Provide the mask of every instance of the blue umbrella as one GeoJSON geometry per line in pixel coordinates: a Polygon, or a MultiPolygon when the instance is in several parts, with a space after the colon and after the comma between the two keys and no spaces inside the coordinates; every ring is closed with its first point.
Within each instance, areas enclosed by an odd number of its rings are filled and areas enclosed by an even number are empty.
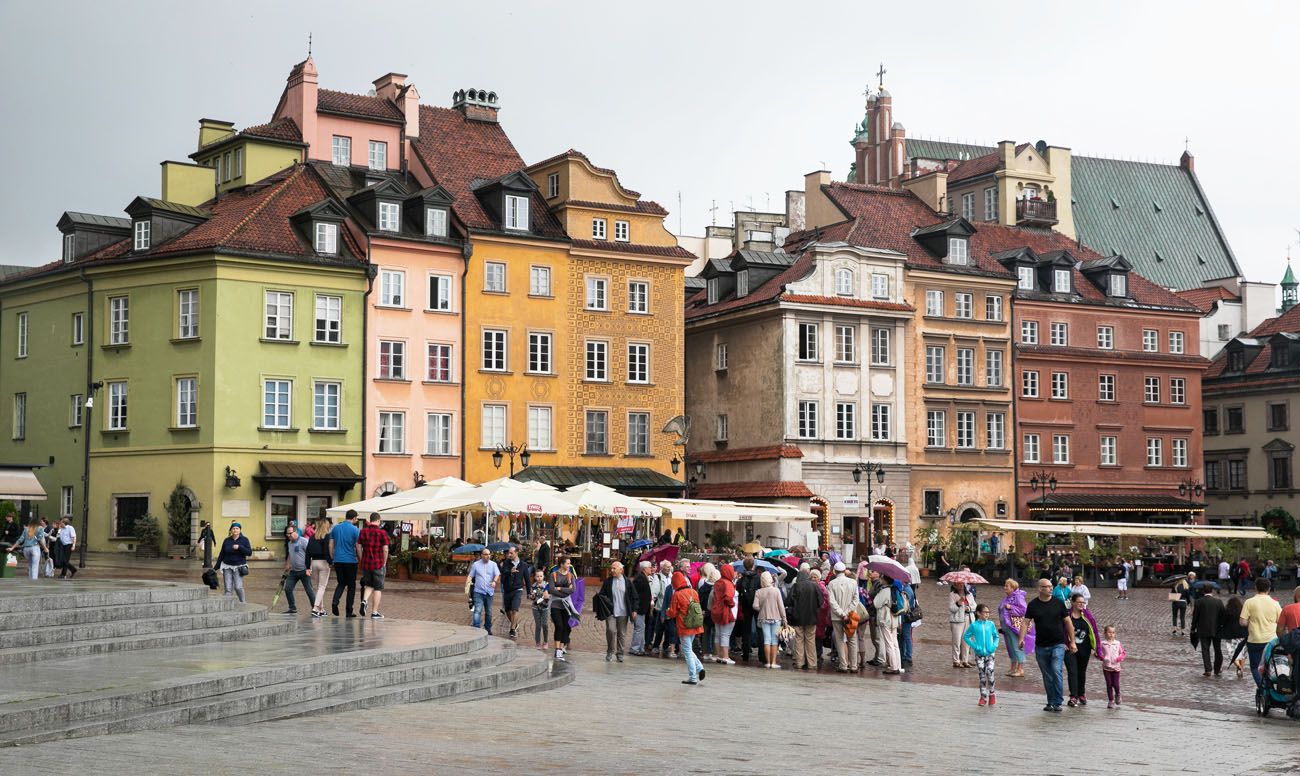
{"type": "Polygon", "coordinates": [[[518,546],[510,542],[501,541],[486,545],[488,550],[495,553],[508,551],[507,550],[518,546]]]}
{"type": "Polygon", "coordinates": [[[628,545],[628,550],[637,550],[654,545],[654,541],[650,539],[641,539],[633,542],[628,545]]]}
{"type": "MultiPolygon", "coordinates": [[[[774,575],[780,571],[776,566],[767,560],[759,559],[754,559],[754,565],[756,569],[771,571],[774,575]]],[[[737,560],[731,564],[737,572],[743,571],[744,567],[744,560],[737,560]]]]}
{"type": "Polygon", "coordinates": [[[476,553],[480,552],[486,547],[482,544],[476,543],[469,543],[453,549],[453,554],[476,553]]]}

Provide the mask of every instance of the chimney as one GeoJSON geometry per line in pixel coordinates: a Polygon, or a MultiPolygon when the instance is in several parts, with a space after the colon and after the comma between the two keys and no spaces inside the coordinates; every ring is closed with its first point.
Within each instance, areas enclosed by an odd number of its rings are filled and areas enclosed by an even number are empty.
{"type": "Polygon", "coordinates": [[[396,102],[400,91],[405,84],[407,76],[403,74],[391,72],[372,81],[376,95],[381,98],[396,102]]]}
{"type": "Polygon", "coordinates": [[[1014,166],[1015,152],[1015,141],[1011,140],[1004,140],[997,143],[997,150],[999,158],[999,169],[1008,170],[1014,166]]]}
{"type": "Polygon", "coordinates": [[[303,141],[309,145],[309,153],[315,158],[329,158],[331,151],[328,143],[323,144],[322,156],[312,153],[315,149],[317,136],[318,73],[311,56],[294,67],[287,80],[285,91],[274,118],[289,117],[294,119],[301,131],[303,141]]]}
{"type": "Polygon", "coordinates": [[[498,122],[497,114],[499,109],[497,93],[472,88],[459,90],[453,93],[453,109],[458,110],[469,120],[494,123],[498,122]]]}
{"type": "Polygon", "coordinates": [[[418,91],[413,84],[407,84],[399,94],[398,104],[402,111],[405,118],[405,134],[408,139],[414,139],[419,137],[419,104],[420,96],[418,91]]]}
{"type": "Polygon", "coordinates": [[[1194,156],[1186,149],[1180,157],[1180,167],[1194,174],[1194,156]]]}
{"type": "Polygon", "coordinates": [[[205,118],[199,119],[200,129],[198,147],[201,148],[209,144],[223,139],[234,134],[234,124],[231,122],[205,118]]]}

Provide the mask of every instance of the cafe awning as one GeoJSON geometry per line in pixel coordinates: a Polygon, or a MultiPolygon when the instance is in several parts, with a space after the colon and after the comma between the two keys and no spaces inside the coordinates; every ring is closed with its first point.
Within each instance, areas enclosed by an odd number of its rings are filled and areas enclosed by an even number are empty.
{"type": "Polygon", "coordinates": [[[1203,512],[1206,504],[1169,495],[1151,494],[1106,493],[1101,494],[1083,493],[1058,494],[1032,499],[1028,505],[1029,512],[1099,512],[1122,513],[1170,513],[1186,515],[1190,512],[1203,512]]]}
{"type": "Polygon", "coordinates": [[[333,462],[265,461],[260,461],[260,472],[252,477],[261,487],[261,498],[265,500],[268,490],[283,488],[309,489],[313,488],[337,490],[340,498],[363,479],[346,464],[333,462]]]}
{"type": "Polygon", "coordinates": [[[1139,536],[1157,538],[1267,539],[1269,535],[1263,528],[1196,525],[1177,525],[1107,522],[1029,521],[1001,520],[979,520],[978,523],[993,530],[1093,536],[1139,536]]]}
{"type": "Polygon", "coordinates": [[[816,516],[805,510],[785,505],[746,503],[726,501],[683,499],[648,498],[643,500],[664,508],[672,518],[691,521],[735,522],[780,522],[813,521],[816,516]]]}
{"type": "Polygon", "coordinates": [[[36,467],[24,465],[0,465],[0,500],[18,501],[42,501],[47,499],[47,495],[34,473],[36,467]]]}

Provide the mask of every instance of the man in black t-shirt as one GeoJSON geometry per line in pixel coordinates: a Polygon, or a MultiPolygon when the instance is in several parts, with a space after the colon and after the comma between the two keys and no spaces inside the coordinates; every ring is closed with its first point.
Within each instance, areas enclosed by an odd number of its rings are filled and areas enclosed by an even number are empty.
{"type": "MultiPolygon", "coordinates": [[[[1039,579],[1037,585],[1037,597],[1027,604],[1025,617],[1033,623],[1035,634],[1035,657],[1044,681],[1047,701],[1044,711],[1059,713],[1064,699],[1062,673],[1065,650],[1076,651],[1073,629],[1068,611],[1063,603],[1052,595],[1053,584],[1047,579],[1039,579]]],[[[1019,645],[1023,651],[1025,638],[1029,628],[1021,630],[1019,645]]]]}

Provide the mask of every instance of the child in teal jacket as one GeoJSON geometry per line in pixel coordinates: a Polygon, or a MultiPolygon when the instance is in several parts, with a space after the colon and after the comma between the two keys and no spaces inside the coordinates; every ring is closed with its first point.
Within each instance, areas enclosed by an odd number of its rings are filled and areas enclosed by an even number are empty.
{"type": "Polygon", "coordinates": [[[963,635],[963,640],[972,650],[976,657],[976,666],[978,670],[980,695],[978,706],[992,706],[996,704],[995,685],[995,660],[1000,638],[996,624],[989,619],[990,611],[988,605],[980,603],[975,610],[976,619],[967,628],[963,635]]]}

